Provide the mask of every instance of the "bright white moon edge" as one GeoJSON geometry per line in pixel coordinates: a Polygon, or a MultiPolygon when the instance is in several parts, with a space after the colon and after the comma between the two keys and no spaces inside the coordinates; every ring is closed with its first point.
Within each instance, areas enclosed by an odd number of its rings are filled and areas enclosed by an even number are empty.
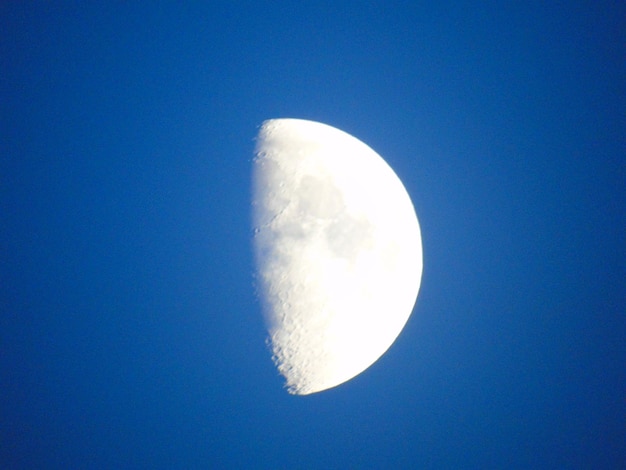
{"type": "Polygon", "coordinates": [[[409,196],[400,180],[386,162],[368,146],[345,132],[321,123],[296,119],[272,119],[264,122],[258,134],[253,167],[253,206],[254,246],[259,294],[262,300],[274,362],[286,381],[289,393],[304,395],[334,387],[354,377],[372,365],[393,343],[407,322],[417,298],[422,272],[422,250],[419,224],[409,196]]]}

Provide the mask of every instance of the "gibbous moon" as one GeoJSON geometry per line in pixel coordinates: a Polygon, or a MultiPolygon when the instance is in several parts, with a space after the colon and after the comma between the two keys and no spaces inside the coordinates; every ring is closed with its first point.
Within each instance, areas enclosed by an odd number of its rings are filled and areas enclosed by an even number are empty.
{"type": "Polygon", "coordinates": [[[372,365],[393,343],[407,322],[416,301],[422,274],[422,250],[419,224],[410,198],[399,178],[384,160],[368,146],[345,132],[321,123],[296,119],[272,119],[264,122],[259,132],[253,165],[253,201],[254,249],[256,261],[258,289],[263,305],[274,361],[290,393],[304,395],[334,387],[354,377],[372,365]]]}

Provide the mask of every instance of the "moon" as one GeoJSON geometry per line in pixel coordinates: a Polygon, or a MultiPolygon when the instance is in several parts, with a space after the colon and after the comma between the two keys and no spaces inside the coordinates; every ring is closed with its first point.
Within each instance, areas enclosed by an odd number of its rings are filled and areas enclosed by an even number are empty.
{"type": "Polygon", "coordinates": [[[387,163],[373,150],[355,137],[326,124],[298,119],[273,119],[264,122],[258,133],[252,172],[252,211],[257,289],[263,308],[273,360],[290,394],[305,395],[329,389],[347,381],[364,371],[385,353],[401,332],[415,305],[422,275],[422,247],[419,223],[411,200],[401,181],[387,163]]]}

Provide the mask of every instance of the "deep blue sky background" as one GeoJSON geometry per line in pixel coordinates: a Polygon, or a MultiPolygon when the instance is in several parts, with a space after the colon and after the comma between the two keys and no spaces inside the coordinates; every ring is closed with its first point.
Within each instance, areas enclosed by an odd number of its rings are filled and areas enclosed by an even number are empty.
{"type": "Polygon", "coordinates": [[[190,5],[147,2],[86,2],[3,2],[0,17],[0,466],[7,468],[626,468],[626,63],[626,8],[623,2],[341,2],[200,2],[190,5]],[[288,396],[270,359],[261,312],[253,291],[249,197],[253,139],[262,120],[279,116],[319,120],[351,133],[378,151],[399,174],[413,200],[422,227],[425,265],[421,291],[411,319],[392,348],[366,372],[336,389],[305,397],[288,396]]]}

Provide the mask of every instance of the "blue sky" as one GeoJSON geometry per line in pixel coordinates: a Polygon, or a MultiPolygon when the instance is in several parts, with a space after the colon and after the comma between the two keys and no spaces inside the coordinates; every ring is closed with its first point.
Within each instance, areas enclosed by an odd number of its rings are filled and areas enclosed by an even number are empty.
{"type": "Polygon", "coordinates": [[[0,186],[3,223],[0,232],[0,459],[7,468],[615,468],[626,466],[626,259],[624,239],[626,128],[626,10],[619,2],[507,2],[340,2],[201,2],[188,4],[135,2],[80,5],[14,2],[0,6],[0,186]],[[319,120],[350,133],[381,153],[404,182],[420,219],[424,252],[423,284],[412,317],[391,349],[367,371],[338,388],[305,397],[289,396],[270,359],[260,307],[253,290],[250,216],[250,174],[254,137],[262,120],[281,117],[319,120]]]}

